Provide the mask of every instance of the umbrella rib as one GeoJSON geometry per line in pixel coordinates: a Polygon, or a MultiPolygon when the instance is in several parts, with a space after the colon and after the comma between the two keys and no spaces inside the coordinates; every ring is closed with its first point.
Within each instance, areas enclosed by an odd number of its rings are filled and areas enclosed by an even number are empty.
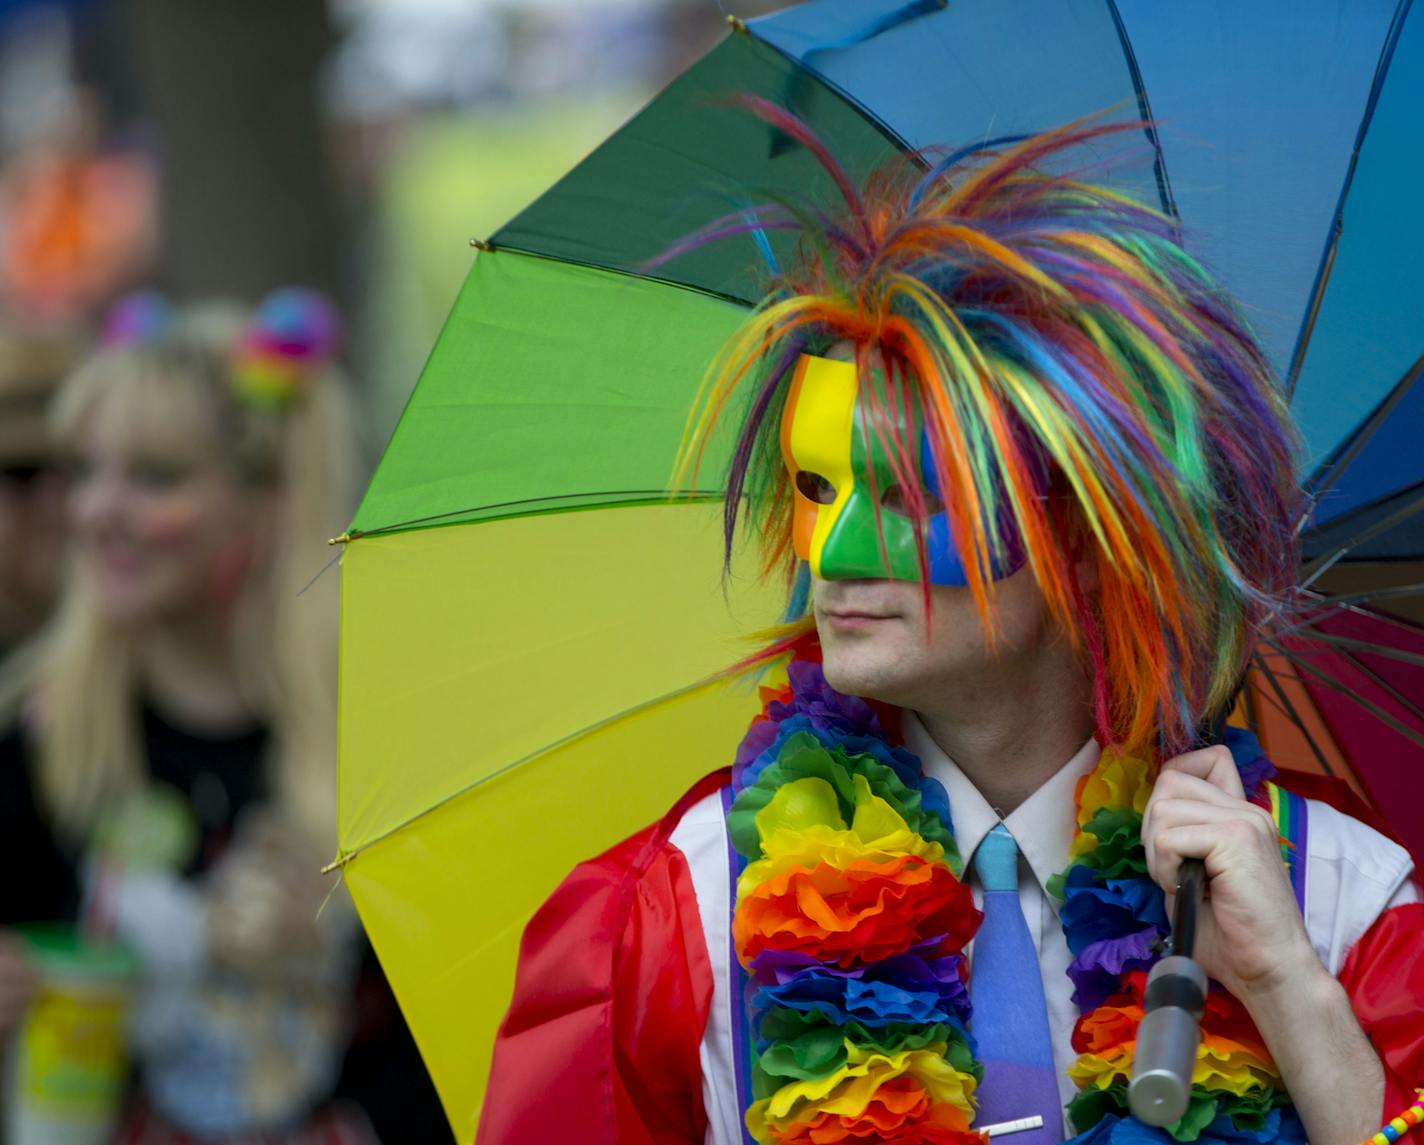
{"type": "Polygon", "coordinates": [[[687,502],[700,503],[719,500],[725,497],[725,491],[697,490],[671,495],[664,490],[610,490],[548,495],[480,505],[349,532],[340,539],[344,542],[405,530],[417,526],[494,510],[590,498],[620,497],[629,499],[607,507],[621,507],[653,503],[680,504],[687,502]]]}
{"type": "Polygon", "coordinates": [[[1303,540],[1308,541],[1338,533],[1346,526],[1399,502],[1409,495],[1424,489],[1424,481],[1414,481],[1358,505],[1320,524],[1313,524],[1309,518],[1314,506],[1308,506],[1305,515],[1297,521],[1296,530],[1303,540]]]}
{"type": "Polygon", "coordinates": [[[1311,490],[1312,502],[1318,503],[1320,496],[1336,484],[1377,430],[1382,426],[1424,371],[1424,354],[1421,354],[1406,371],[1400,380],[1348,442],[1342,451],[1337,449],[1334,456],[1325,460],[1318,469],[1317,473],[1328,472],[1328,476],[1311,490]]]}
{"type": "MultiPolygon", "coordinates": [[[[1337,638],[1331,641],[1329,632],[1319,632],[1312,630],[1312,634],[1305,638],[1323,642],[1333,642],[1345,650],[1333,654],[1346,658],[1361,675],[1367,676],[1370,682],[1388,694],[1393,701],[1424,724],[1424,709],[1379,674],[1349,649],[1354,648],[1380,655],[1390,655],[1391,649],[1386,645],[1376,644],[1372,641],[1352,641],[1346,638],[1337,638]]],[[[1410,658],[1419,664],[1424,664],[1424,657],[1410,658]]]]}
{"type": "Polygon", "coordinates": [[[1390,514],[1334,549],[1322,554],[1304,566],[1301,587],[1308,587],[1353,548],[1396,525],[1424,508],[1424,484],[1420,484],[1412,498],[1390,514]]]}
{"type": "Polygon", "coordinates": [[[1361,607],[1357,604],[1352,603],[1344,606],[1343,611],[1358,616],[1384,623],[1416,633],[1424,634],[1424,627],[1417,622],[1406,617],[1389,614],[1361,607]]]}
{"type": "Polygon", "coordinates": [[[343,850],[321,872],[328,873],[344,867],[365,850],[476,789],[504,775],[549,753],[605,728],[616,722],[667,701],[679,698],[724,679],[727,674],[723,671],[652,698],[574,731],[494,770],[471,783],[445,795],[436,802],[347,851],[343,850]]]}
{"type": "Polygon", "coordinates": [[[1279,704],[1287,716],[1299,729],[1326,776],[1335,777],[1335,771],[1309,732],[1303,720],[1292,702],[1281,687],[1277,678],[1277,673],[1265,663],[1264,658],[1258,654],[1255,658],[1256,663],[1266,677],[1267,682],[1275,693],[1279,704]]]}
{"type": "MultiPolygon", "coordinates": [[[[1272,631],[1271,636],[1277,637],[1288,634],[1303,626],[1340,613],[1346,613],[1379,623],[1406,630],[1413,634],[1424,635],[1424,626],[1409,618],[1391,613],[1361,607],[1355,598],[1363,595],[1366,600],[1374,598],[1376,592],[1372,590],[1366,593],[1327,597],[1311,592],[1311,597],[1315,604],[1331,606],[1321,611],[1310,611],[1304,608],[1300,609],[1300,619],[1291,625],[1272,631]]],[[[1380,590],[1378,595],[1382,596],[1397,590],[1380,590]]],[[[1408,595],[1402,590],[1398,590],[1397,595],[1408,595]]]]}
{"type": "Polygon", "coordinates": [[[1277,639],[1295,634],[1318,621],[1331,618],[1343,612],[1349,611],[1349,604],[1342,598],[1330,598],[1319,603],[1310,614],[1290,623],[1274,626],[1271,630],[1271,635],[1277,639]]]}
{"type": "MultiPolygon", "coordinates": [[[[1259,700],[1269,703],[1282,717],[1291,722],[1295,723],[1295,718],[1281,703],[1275,696],[1262,692],[1259,700]]],[[[1253,710],[1247,715],[1252,728],[1260,727],[1259,714],[1253,710]]],[[[1254,697],[1248,700],[1248,707],[1254,708],[1257,701],[1254,697]]],[[[1268,670],[1258,665],[1264,675],[1268,670]]]]}
{"type": "Polygon", "coordinates": [[[1374,73],[1366,107],[1361,120],[1333,216],[1327,245],[1312,288],[1311,297],[1286,376],[1286,391],[1288,398],[1293,398],[1336,255],[1343,226],[1343,217],[1358,162],[1397,43],[1400,37],[1411,0],[1398,0],[1374,73]]]}
{"type": "Polygon", "coordinates": [[[1246,687],[1244,677],[1241,695],[1244,700],[1246,718],[1248,727],[1256,728],[1261,726],[1261,718],[1259,710],[1259,701],[1254,688],[1246,687]]]}
{"type": "Polygon", "coordinates": [[[605,272],[669,287],[684,290],[735,306],[744,311],[751,309],[754,301],[700,286],[635,270],[631,268],[563,255],[557,255],[498,242],[498,231],[494,238],[487,241],[482,249],[490,254],[506,253],[605,272]]]}
{"type": "MultiPolygon", "coordinates": [[[[1269,638],[1278,641],[1287,637],[1300,635],[1302,639],[1328,642],[1332,634],[1322,632],[1313,626],[1341,614],[1349,614],[1402,629],[1412,634],[1424,634],[1424,628],[1409,619],[1392,614],[1359,607],[1358,599],[1372,600],[1388,595],[1382,592],[1354,594],[1333,598],[1321,598],[1313,611],[1290,624],[1272,628],[1269,638]]],[[[1367,650],[1384,650],[1387,655],[1389,646],[1371,641],[1362,641],[1367,650]]],[[[1392,593],[1394,595],[1408,595],[1403,590],[1392,593]]]]}
{"type": "Polygon", "coordinates": [[[1397,703],[1424,725],[1424,711],[1410,699],[1351,652],[1347,651],[1341,654],[1374,684],[1385,692],[1397,703]]]}
{"type": "MultiPolygon", "coordinates": [[[[1282,705],[1282,701],[1267,693],[1261,692],[1260,699],[1270,703],[1281,716],[1293,723],[1297,722],[1296,716],[1282,705]]],[[[1259,661],[1259,656],[1254,666],[1266,676],[1272,676],[1274,672],[1259,661]]],[[[1260,726],[1254,713],[1248,713],[1251,728],[1260,726]]],[[[1248,704],[1255,704],[1255,698],[1248,699],[1248,704]]]]}
{"type": "MultiPolygon", "coordinates": [[[[1319,603],[1325,607],[1323,611],[1314,614],[1300,623],[1308,623],[1343,610],[1347,610],[1349,606],[1365,602],[1417,595],[1424,593],[1424,581],[1411,584],[1321,597],[1319,603]]],[[[1365,615],[1372,614],[1366,610],[1365,615]]]]}
{"type": "Polygon", "coordinates": [[[1302,660],[1296,660],[1286,650],[1272,643],[1272,647],[1291,660],[1292,664],[1318,678],[1322,683],[1345,696],[1374,715],[1384,723],[1420,746],[1424,748],[1424,735],[1412,729],[1379,706],[1362,697],[1325,671],[1302,660]]]}
{"type": "Polygon", "coordinates": [[[1145,133],[1154,150],[1154,174],[1164,211],[1180,223],[1180,213],[1172,193],[1166,169],[1162,147],[1137,59],[1120,14],[1116,0],[1107,0],[1107,6],[1114,23],[1133,85],[1145,133]]]}
{"type": "Polygon", "coordinates": [[[1307,622],[1295,631],[1310,634],[1303,638],[1345,649],[1366,651],[1383,657],[1424,667],[1424,655],[1393,648],[1370,641],[1340,636],[1314,628],[1311,622],[1307,622]]]}

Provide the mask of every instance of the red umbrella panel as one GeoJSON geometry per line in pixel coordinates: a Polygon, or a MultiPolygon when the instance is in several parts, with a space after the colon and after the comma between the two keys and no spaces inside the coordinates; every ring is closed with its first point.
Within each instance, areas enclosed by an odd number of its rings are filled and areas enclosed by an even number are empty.
{"type": "Polygon", "coordinates": [[[1424,626],[1355,605],[1318,597],[1292,629],[1259,649],[1244,695],[1250,718],[1269,756],[1280,766],[1342,780],[1386,818],[1389,831],[1409,849],[1419,865],[1424,858],[1424,818],[1409,812],[1418,800],[1424,764],[1424,626]]]}

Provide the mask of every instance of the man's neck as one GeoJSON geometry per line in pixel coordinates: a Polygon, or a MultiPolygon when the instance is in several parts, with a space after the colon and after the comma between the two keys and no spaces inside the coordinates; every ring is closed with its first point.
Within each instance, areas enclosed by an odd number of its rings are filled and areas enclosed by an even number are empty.
{"type": "Polygon", "coordinates": [[[974,680],[937,687],[934,695],[914,705],[922,725],[941,750],[960,768],[999,815],[1007,816],[1063,766],[1085,743],[1093,731],[1090,681],[1065,642],[1046,648],[1031,659],[1014,658],[1004,661],[974,680]]]}

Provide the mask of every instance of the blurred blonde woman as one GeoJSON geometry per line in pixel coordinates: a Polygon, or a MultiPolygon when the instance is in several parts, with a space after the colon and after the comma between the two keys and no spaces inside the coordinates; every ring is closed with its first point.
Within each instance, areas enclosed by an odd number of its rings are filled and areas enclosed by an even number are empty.
{"type": "MultiPolygon", "coordinates": [[[[73,565],[53,623],[0,682],[0,856],[33,877],[0,891],[0,925],[45,918],[78,918],[91,933],[116,935],[138,953],[144,972],[132,1025],[138,1089],[118,1141],[148,1145],[191,1140],[287,1143],[368,1140],[358,1120],[327,1105],[346,1044],[355,929],[350,909],[339,901],[317,918],[327,887],[317,871],[331,852],[335,789],[336,577],[317,575],[331,558],[324,542],[347,518],[353,476],[349,394],[334,364],[338,330],[333,310],[315,294],[284,290],[266,300],[253,317],[221,308],[173,312],[155,297],[134,298],[115,311],[102,348],[60,387],[51,418],[71,470],[68,500],[73,565]]],[[[27,984],[0,946],[0,1025],[15,1021],[27,984]]]]}

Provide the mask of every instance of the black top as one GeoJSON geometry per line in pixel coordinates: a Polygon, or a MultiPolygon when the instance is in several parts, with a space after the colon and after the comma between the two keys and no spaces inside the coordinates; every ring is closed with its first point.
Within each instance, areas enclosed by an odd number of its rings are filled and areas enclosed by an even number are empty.
{"type": "MultiPolygon", "coordinates": [[[[195,875],[210,866],[230,840],[234,823],[244,809],[261,798],[267,789],[263,761],[269,733],[259,726],[228,736],[203,735],[177,728],[146,706],[142,718],[142,732],[150,780],[174,788],[191,810],[198,829],[198,845],[185,873],[195,875]]],[[[74,920],[78,911],[77,855],[57,840],[39,806],[32,768],[35,755],[28,732],[19,724],[0,736],[0,869],[11,873],[0,893],[0,925],[47,920],[74,920]]]]}
{"type": "MultiPolygon", "coordinates": [[[[356,1028],[336,1093],[363,1105],[381,1139],[441,1145],[452,1140],[437,1095],[369,947],[354,1001],[356,1028]]],[[[143,734],[150,779],[176,788],[191,808],[199,830],[199,843],[187,873],[196,874],[212,864],[223,850],[242,811],[265,795],[267,731],[258,727],[227,737],[197,735],[164,721],[149,704],[143,714],[143,734]]],[[[38,805],[32,776],[33,746],[21,726],[0,733],[0,869],[7,874],[0,886],[0,927],[25,922],[76,919],[79,907],[78,856],[58,843],[38,805]]]]}
{"type": "Polygon", "coordinates": [[[0,893],[0,925],[74,918],[79,907],[74,857],[60,849],[38,807],[30,773],[31,752],[24,732],[16,725],[0,736],[0,865],[8,873],[0,893]]]}
{"type": "Polygon", "coordinates": [[[209,867],[217,858],[230,840],[235,822],[245,808],[267,795],[265,755],[269,737],[266,729],[257,726],[227,737],[196,735],[167,723],[149,706],[144,710],[143,729],[150,780],[175,788],[191,809],[199,831],[199,846],[185,873],[192,876],[209,867]]]}

